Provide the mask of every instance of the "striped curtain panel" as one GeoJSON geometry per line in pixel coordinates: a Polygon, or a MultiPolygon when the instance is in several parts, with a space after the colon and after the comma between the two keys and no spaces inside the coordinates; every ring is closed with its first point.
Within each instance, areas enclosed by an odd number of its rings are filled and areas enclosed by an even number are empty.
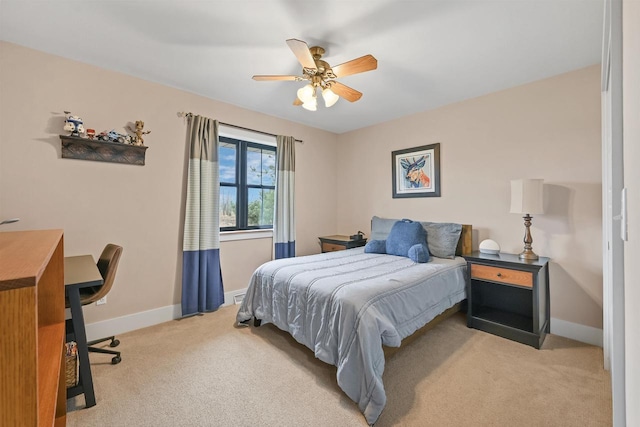
{"type": "Polygon", "coordinates": [[[194,115],[189,118],[188,132],[189,156],[183,248],[182,303],[182,315],[186,316],[215,310],[224,303],[224,295],[219,252],[219,191],[218,132],[218,121],[194,115]]]}
{"type": "Polygon", "coordinates": [[[276,172],[276,184],[274,216],[274,249],[275,259],[294,257],[295,253],[295,141],[294,137],[277,135],[276,172]]]}

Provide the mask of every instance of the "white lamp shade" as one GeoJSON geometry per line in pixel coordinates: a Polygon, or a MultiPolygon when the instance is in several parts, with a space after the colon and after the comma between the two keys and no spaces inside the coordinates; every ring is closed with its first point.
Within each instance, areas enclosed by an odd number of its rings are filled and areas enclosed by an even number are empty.
{"type": "Polygon", "coordinates": [[[311,99],[315,97],[315,89],[311,84],[307,84],[301,88],[297,91],[297,97],[304,103],[311,101],[311,99]]]}
{"type": "Polygon", "coordinates": [[[543,179],[520,179],[516,180],[511,180],[511,203],[510,212],[512,213],[525,214],[540,214],[544,213],[543,200],[543,179]]]}
{"type": "Polygon", "coordinates": [[[339,97],[338,95],[333,92],[330,88],[327,88],[322,91],[322,95],[325,102],[325,105],[327,108],[332,106],[338,101],[339,97]]]}
{"type": "Polygon", "coordinates": [[[307,110],[312,111],[316,111],[317,109],[317,99],[316,97],[312,97],[311,100],[308,101],[303,103],[302,106],[304,108],[307,110]]]}

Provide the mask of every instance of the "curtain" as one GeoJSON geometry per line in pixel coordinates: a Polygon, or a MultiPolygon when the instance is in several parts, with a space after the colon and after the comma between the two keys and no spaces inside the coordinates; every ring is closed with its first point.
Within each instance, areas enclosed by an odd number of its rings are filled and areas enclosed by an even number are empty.
{"type": "Polygon", "coordinates": [[[275,259],[295,257],[295,205],[294,201],[295,197],[295,141],[294,137],[277,135],[276,170],[276,184],[274,216],[274,247],[275,259]]]}
{"type": "Polygon", "coordinates": [[[218,136],[218,122],[208,118],[195,115],[189,117],[188,133],[189,153],[186,205],[184,224],[182,289],[182,316],[215,310],[224,303],[224,295],[219,252],[219,191],[218,136]]]}

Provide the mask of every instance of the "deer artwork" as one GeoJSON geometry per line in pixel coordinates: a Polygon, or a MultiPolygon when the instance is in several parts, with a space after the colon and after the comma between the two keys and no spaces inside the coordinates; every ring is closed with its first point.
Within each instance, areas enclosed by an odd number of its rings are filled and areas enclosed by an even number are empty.
{"type": "Polygon", "coordinates": [[[142,137],[142,135],[148,134],[152,131],[143,131],[144,126],[144,122],[139,120],[135,122],[135,130],[131,129],[128,125],[127,129],[136,135],[133,138],[133,144],[136,145],[140,146],[144,145],[144,140],[142,137]]]}
{"type": "Polygon", "coordinates": [[[430,187],[430,178],[424,173],[423,169],[426,163],[426,156],[421,156],[417,159],[414,157],[410,159],[406,158],[400,160],[400,164],[405,171],[405,179],[408,181],[411,188],[421,188],[430,187]]]}

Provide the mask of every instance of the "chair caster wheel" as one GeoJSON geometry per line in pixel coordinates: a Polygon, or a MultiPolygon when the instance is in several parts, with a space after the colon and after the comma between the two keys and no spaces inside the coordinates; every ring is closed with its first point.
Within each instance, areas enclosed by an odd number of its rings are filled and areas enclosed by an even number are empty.
{"type": "Polygon", "coordinates": [[[121,342],[117,339],[113,339],[109,345],[111,347],[117,347],[120,343],[121,342]]]}
{"type": "Polygon", "coordinates": [[[112,358],[112,364],[117,364],[121,362],[121,358],[120,356],[116,356],[112,358]]]}

